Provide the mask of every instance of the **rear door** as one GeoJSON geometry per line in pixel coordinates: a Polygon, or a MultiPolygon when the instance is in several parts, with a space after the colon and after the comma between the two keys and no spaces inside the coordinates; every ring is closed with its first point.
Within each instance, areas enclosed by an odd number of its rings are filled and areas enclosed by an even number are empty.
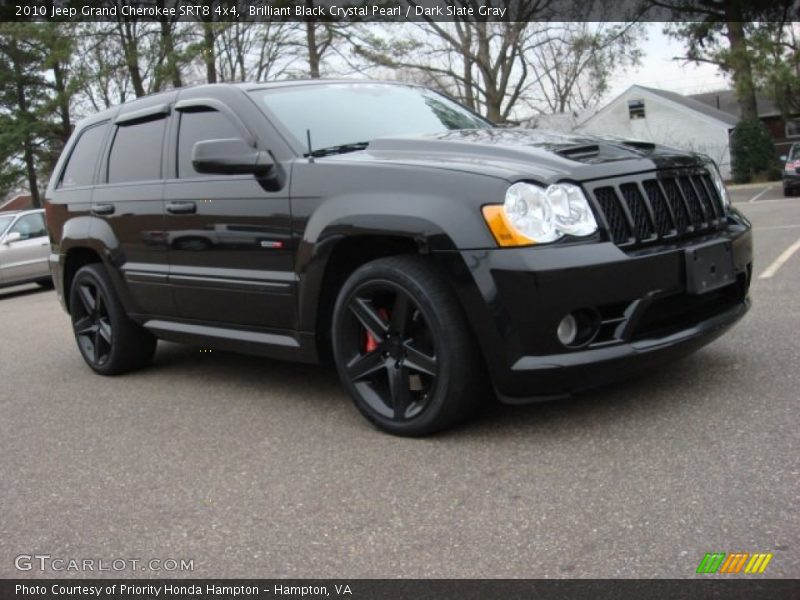
{"type": "Polygon", "coordinates": [[[164,241],[164,207],[162,198],[164,173],[164,147],[169,114],[171,109],[170,98],[162,94],[143,102],[137,102],[133,108],[123,107],[112,125],[109,147],[97,186],[92,197],[91,212],[95,218],[92,224],[92,237],[102,239],[110,254],[109,260],[114,267],[112,277],[121,277],[117,284],[127,289],[126,300],[130,301],[129,309],[132,313],[154,316],[170,316],[174,314],[174,304],[167,284],[168,268],[167,246],[164,241]]]}
{"type": "Polygon", "coordinates": [[[166,230],[169,249],[170,279],[178,315],[186,319],[232,325],[256,326],[271,329],[293,329],[295,320],[294,292],[295,284],[292,256],[288,186],[276,191],[269,190],[252,175],[209,175],[196,172],[192,165],[191,154],[195,143],[205,140],[239,138],[254,146],[257,138],[225,99],[210,97],[207,89],[182,91],[173,118],[174,173],[165,183],[166,230]]]}
{"type": "Polygon", "coordinates": [[[16,281],[21,281],[47,277],[49,273],[48,261],[49,249],[49,242],[42,212],[25,214],[18,218],[5,234],[6,240],[13,234],[19,234],[19,238],[14,241],[6,241],[0,246],[0,280],[7,284],[16,281]]]}

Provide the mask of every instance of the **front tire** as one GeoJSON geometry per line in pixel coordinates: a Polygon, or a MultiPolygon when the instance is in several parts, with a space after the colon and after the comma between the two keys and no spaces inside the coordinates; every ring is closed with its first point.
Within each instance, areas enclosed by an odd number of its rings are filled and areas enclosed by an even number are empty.
{"type": "Polygon", "coordinates": [[[483,362],[460,306],[451,291],[430,262],[420,256],[398,256],[376,260],[360,267],[346,281],[339,294],[334,311],[332,338],[334,358],[339,376],[360,412],[380,429],[400,436],[424,436],[450,427],[469,417],[477,410],[488,393],[483,362]]]}
{"type": "Polygon", "coordinates": [[[154,336],[128,318],[113,288],[105,267],[96,263],[82,267],[75,275],[70,290],[70,311],[74,334],[81,353],[87,364],[96,372],[103,375],[116,375],[143,367],[151,361],[154,355],[157,341],[154,336]]]}

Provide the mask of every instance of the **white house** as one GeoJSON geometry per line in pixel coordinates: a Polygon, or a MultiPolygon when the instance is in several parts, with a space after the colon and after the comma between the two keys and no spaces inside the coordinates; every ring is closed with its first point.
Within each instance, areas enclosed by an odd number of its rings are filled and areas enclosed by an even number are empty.
{"type": "Polygon", "coordinates": [[[730,164],[729,135],[738,120],[735,116],[692,98],[668,91],[633,85],[604,107],[576,127],[576,131],[593,134],[618,136],[642,140],[709,155],[717,162],[724,178],[730,178],[730,164]]]}

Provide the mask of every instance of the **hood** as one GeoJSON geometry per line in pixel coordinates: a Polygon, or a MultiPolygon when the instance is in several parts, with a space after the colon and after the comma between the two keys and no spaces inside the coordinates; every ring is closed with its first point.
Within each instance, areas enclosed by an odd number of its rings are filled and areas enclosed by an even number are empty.
{"type": "MultiPolygon", "coordinates": [[[[675,149],[640,141],[575,134],[564,134],[537,130],[496,128],[490,129],[456,130],[432,134],[378,138],[372,141],[364,152],[359,153],[358,160],[373,160],[423,164],[447,169],[466,170],[473,172],[482,170],[506,178],[532,177],[545,182],[567,179],[582,181],[656,169],[698,165],[705,161],[701,157],[675,149]]],[[[355,159],[356,155],[343,155],[355,159]]]]}

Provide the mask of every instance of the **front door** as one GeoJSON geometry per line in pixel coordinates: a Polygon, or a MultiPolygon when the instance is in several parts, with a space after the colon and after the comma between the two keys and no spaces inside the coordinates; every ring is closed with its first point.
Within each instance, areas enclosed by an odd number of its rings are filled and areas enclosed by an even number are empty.
{"type": "Polygon", "coordinates": [[[48,259],[49,251],[49,243],[42,212],[37,212],[21,216],[6,233],[4,242],[0,246],[0,282],[9,283],[34,279],[38,277],[45,278],[49,275],[48,259]]]}
{"type": "Polygon", "coordinates": [[[248,131],[235,114],[220,103],[199,101],[176,110],[173,121],[176,156],[174,177],[165,183],[166,241],[169,251],[170,272],[169,277],[178,316],[186,319],[220,324],[254,326],[272,329],[292,329],[295,317],[294,302],[295,278],[293,273],[288,190],[267,191],[253,175],[210,175],[197,173],[192,166],[191,155],[193,147],[198,141],[249,137],[248,131]]]}

